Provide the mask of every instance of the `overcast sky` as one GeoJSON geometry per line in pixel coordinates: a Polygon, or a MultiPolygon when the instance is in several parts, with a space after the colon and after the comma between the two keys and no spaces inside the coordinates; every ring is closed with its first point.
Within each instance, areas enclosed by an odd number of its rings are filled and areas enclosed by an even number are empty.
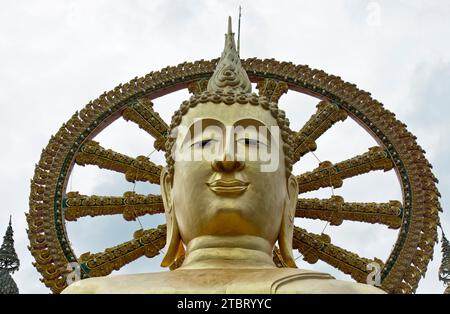
{"type": "MultiPolygon", "coordinates": [[[[363,1],[212,1],[62,1],[1,1],[0,15],[0,130],[3,135],[2,151],[0,155],[0,189],[3,202],[0,212],[0,235],[6,230],[9,214],[13,215],[16,248],[21,260],[21,269],[14,276],[21,293],[47,293],[51,292],[39,281],[40,275],[31,264],[33,260],[27,249],[28,242],[24,212],[28,211],[29,183],[41,152],[50,138],[71,115],[105,91],[151,71],[183,62],[219,57],[222,49],[227,15],[237,17],[239,3],[243,7],[241,29],[241,56],[276,59],[311,66],[339,76],[369,92],[405,123],[425,150],[440,182],[441,202],[445,212],[440,218],[450,237],[449,195],[449,153],[450,129],[448,125],[450,90],[450,7],[449,1],[363,1]]],[[[68,225],[69,236],[78,255],[86,251],[97,252],[130,239],[134,231],[140,228],[138,222],[126,222],[120,217],[84,218],[68,225]]],[[[380,225],[347,222],[339,227],[327,227],[325,233],[330,234],[333,242],[369,258],[387,258],[399,232],[380,225]]],[[[364,152],[376,142],[352,121],[348,120],[335,126],[319,140],[316,154],[319,159],[336,162],[364,152]]],[[[386,201],[400,198],[400,190],[394,174],[390,172],[360,176],[345,182],[343,188],[333,191],[349,201],[386,201]]],[[[75,168],[68,188],[85,194],[118,195],[133,188],[121,175],[89,166],[75,168]]],[[[135,125],[119,119],[95,139],[104,146],[133,156],[149,154],[152,150],[152,139],[135,125]]],[[[291,92],[280,100],[280,106],[287,111],[293,129],[299,129],[315,109],[316,99],[291,92]]],[[[437,279],[441,254],[439,243],[435,248],[435,256],[418,288],[418,293],[443,293],[443,285],[437,279]]],[[[167,122],[188,92],[182,91],[155,101],[155,106],[167,122]]],[[[123,273],[158,271],[161,257],[151,259],[142,258],[119,271],[123,273]]],[[[323,263],[310,265],[298,259],[298,266],[329,272],[341,279],[350,279],[323,263]]],[[[317,166],[317,160],[309,155],[294,167],[297,174],[317,166]]],[[[297,224],[320,234],[325,223],[298,220],[297,224]]],[[[141,218],[144,229],[164,222],[163,216],[141,218]]],[[[158,193],[158,187],[140,183],[135,187],[139,193],[158,193]]],[[[330,197],[332,191],[325,189],[308,196],[330,197]]],[[[150,158],[163,165],[163,155],[155,152],[150,158]]]]}

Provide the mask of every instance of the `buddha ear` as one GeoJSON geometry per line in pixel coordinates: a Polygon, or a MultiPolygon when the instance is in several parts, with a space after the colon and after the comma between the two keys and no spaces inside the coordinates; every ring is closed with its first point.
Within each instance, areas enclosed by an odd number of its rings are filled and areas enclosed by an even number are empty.
{"type": "Polygon", "coordinates": [[[172,182],[167,168],[163,168],[160,179],[161,193],[163,201],[165,211],[167,231],[166,244],[166,248],[165,246],[166,253],[161,264],[162,267],[169,267],[174,263],[178,256],[181,243],[181,237],[179,232],[178,225],[176,220],[174,208],[172,186],[172,182]]]}
{"type": "Polygon", "coordinates": [[[292,250],[293,233],[295,212],[298,199],[298,185],[297,181],[294,176],[291,175],[288,180],[287,185],[287,193],[286,198],[284,202],[283,213],[280,231],[278,240],[280,248],[281,255],[285,263],[290,267],[295,268],[297,267],[294,260],[292,250]]]}

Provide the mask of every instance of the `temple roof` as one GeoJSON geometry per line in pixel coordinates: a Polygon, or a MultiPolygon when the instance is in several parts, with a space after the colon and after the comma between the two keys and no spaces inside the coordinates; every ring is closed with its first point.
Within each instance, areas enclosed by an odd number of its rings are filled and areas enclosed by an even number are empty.
{"type": "Polygon", "coordinates": [[[9,224],[6,231],[0,250],[0,269],[5,269],[9,271],[9,272],[13,272],[19,269],[20,262],[14,248],[13,230],[12,227],[11,217],[10,216],[9,224]]]}
{"type": "Polygon", "coordinates": [[[10,273],[13,273],[19,269],[20,263],[16,252],[14,248],[14,243],[11,216],[10,217],[9,224],[6,231],[2,244],[0,248],[0,294],[18,293],[18,289],[16,284],[12,278],[10,273]]]}
{"type": "Polygon", "coordinates": [[[18,288],[16,284],[8,271],[4,269],[0,269],[0,294],[18,294],[19,292],[18,288]]]}

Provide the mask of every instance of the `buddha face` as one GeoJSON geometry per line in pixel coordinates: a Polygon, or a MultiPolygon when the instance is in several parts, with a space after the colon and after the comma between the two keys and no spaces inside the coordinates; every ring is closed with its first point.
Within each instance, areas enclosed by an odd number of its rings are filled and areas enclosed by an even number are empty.
{"type": "Polygon", "coordinates": [[[166,204],[173,209],[181,238],[185,244],[197,237],[209,235],[218,236],[229,236],[248,235],[261,237],[274,244],[278,237],[282,223],[283,212],[288,209],[292,218],[297,196],[296,180],[292,177],[286,179],[284,157],[277,123],[270,113],[259,106],[235,104],[231,105],[204,103],[191,108],[183,117],[177,133],[175,148],[175,160],[173,182],[163,180],[163,192],[166,204]],[[273,165],[267,168],[268,163],[273,165]]]}

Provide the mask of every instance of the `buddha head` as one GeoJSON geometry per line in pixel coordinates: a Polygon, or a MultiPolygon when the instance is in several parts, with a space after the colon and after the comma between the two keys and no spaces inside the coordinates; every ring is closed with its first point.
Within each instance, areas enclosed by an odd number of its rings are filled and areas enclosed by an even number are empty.
{"type": "Polygon", "coordinates": [[[166,144],[167,167],[163,171],[161,177],[161,191],[165,209],[167,224],[167,244],[162,266],[171,266],[184,252],[184,246],[194,239],[203,236],[227,237],[240,236],[250,236],[262,238],[272,247],[278,242],[283,260],[289,267],[296,267],[292,255],[292,245],[293,223],[298,192],[297,181],[291,173],[292,168],[291,149],[291,134],[289,123],[283,111],[265,97],[251,93],[251,84],[246,72],[241,65],[239,56],[237,52],[229,18],[228,32],[225,36],[225,48],[205,91],[192,97],[183,103],[172,119],[169,138],[166,144]]]}

